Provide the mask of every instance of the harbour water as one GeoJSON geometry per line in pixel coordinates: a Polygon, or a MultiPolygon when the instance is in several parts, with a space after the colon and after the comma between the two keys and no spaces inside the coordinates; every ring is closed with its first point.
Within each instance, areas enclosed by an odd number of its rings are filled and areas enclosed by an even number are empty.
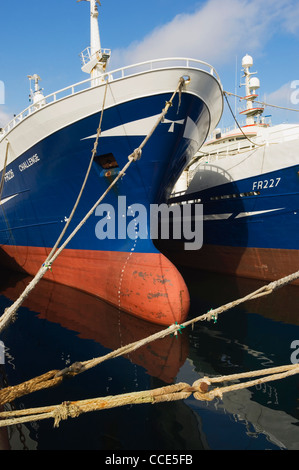
{"type": "MultiPolygon", "coordinates": [[[[3,449],[8,448],[6,437],[8,432],[10,450],[101,450],[105,452],[142,451],[180,452],[204,450],[299,450],[299,374],[289,378],[225,394],[223,398],[207,402],[198,401],[192,396],[185,400],[167,403],[135,405],[88,413],[60,422],[59,428],[54,428],[52,419],[32,422],[2,430],[0,441],[3,449]]],[[[17,409],[59,404],[63,402],[147,390],[179,382],[191,383],[204,376],[225,375],[290,364],[293,342],[299,339],[299,287],[286,286],[270,295],[244,304],[220,315],[217,322],[201,322],[182,330],[177,337],[171,336],[141,348],[125,357],[109,360],[94,368],[62,383],[58,387],[36,392],[16,400],[14,405],[17,409]]],[[[5,364],[1,367],[2,381],[9,385],[15,385],[54,369],[61,369],[77,361],[83,361],[104,355],[110,351],[159,331],[161,328],[140,321],[82,292],[42,280],[20,308],[16,319],[3,333],[1,339],[5,345],[5,364]]],[[[190,319],[251,292],[264,284],[258,281],[186,269],[182,273],[190,290],[191,300],[190,319]]],[[[4,272],[1,275],[0,307],[2,312],[19,296],[31,279],[26,276],[4,272]]]]}

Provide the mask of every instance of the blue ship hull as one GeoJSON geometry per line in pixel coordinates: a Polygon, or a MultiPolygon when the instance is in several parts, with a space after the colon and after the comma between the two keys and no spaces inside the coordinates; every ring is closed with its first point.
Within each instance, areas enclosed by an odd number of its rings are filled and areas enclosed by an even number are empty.
{"type": "Polygon", "coordinates": [[[299,237],[295,236],[299,229],[299,196],[298,187],[299,183],[298,166],[293,166],[273,172],[263,174],[262,177],[253,177],[219,186],[215,188],[193,194],[194,198],[201,198],[205,217],[204,224],[204,244],[211,244],[238,247],[297,250],[299,249],[299,237]]]}
{"type": "MultiPolygon", "coordinates": [[[[115,216],[115,236],[105,235],[104,213],[96,209],[56,260],[46,275],[48,279],[91,293],[127,312],[154,323],[168,325],[186,318],[189,308],[189,294],[183,278],[171,262],[157,250],[150,238],[150,206],[166,199],[175,181],[196,150],[204,141],[209,131],[221,114],[222,93],[218,81],[210,75],[203,91],[209,101],[216,94],[220,104],[212,117],[208,104],[197,93],[197,71],[191,71],[193,90],[177,94],[164,120],[158,126],[143,149],[141,158],[132,164],[107,195],[103,201],[115,216]],[[130,208],[134,204],[141,204],[147,214],[136,222],[136,216],[130,208]],[[139,236],[138,224],[143,226],[148,235],[144,237],[139,236]],[[126,234],[131,222],[133,237],[126,234]],[[125,204],[120,213],[119,200],[125,204]],[[99,235],[99,223],[103,229],[99,235]]],[[[0,259],[2,264],[35,276],[62,231],[75,203],[89,164],[100,119],[101,107],[93,103],[98,88],[92,88],[83,92],[44,106],[7,133],[9,156],[7,164],[2,172],[2,183],[0,230],[0,259]],[[18,155],[16,149],[23,146],[28,148],[18,155]],[[90,114],[91,107],[96,107],[98,111],[90,114]]],[[[140,96],[140,92],[131,92],[131,99],[125,98],[130,86],[126,79],[113,81],[108,88],[108,104],[104,110],[100,137],[97,150],[87,182],[75,214],[65,235],[65,239],[95,204],[128,161],[128,157],[143,141],[173,92],[163,92],[140,96]],[[115,94],[121,96],[116,101],[115,94]]],[[[158,71],[158,83],[166,83],[177,71],[158,71]]],[[[150,82],[145,74],[132,79],[132,83],[142,89],[142,80],[146,85],[150,82]]],[[[206,81],[208,76],[207,72],[200,72],[206,81]]],[[[155,79],[151,71],[150,80],[155,79]]]]}
{"type": "MultiPolygon", "coordinates": [[[[299,183],[298,164],[256,176],[228,182],[200,191],[189,190],[188,194],[171,198],[171,202],[187,202],[199,200],[203,207],[203,245],[201,249],[195,252],[185,251],[181,240],[173,240],[168,245],[161,241],[157,244],[160,250],[174,262],[181,265],[247,277],[269,280],[275,280],[297,271],[299,264],[299,194],[299,183]]],[[[205,170],[201,170],[207,177],[208,165],[205,170]]]]}
{"type": "MultiPolygon", "coordinates": [[[[2,216],[0,222],[1,245],[9,245],[43,247],[52,247],[73,207],[87,169],[95,138],[85,138],[96,132],[101,114],[96,114],[58,131],[32,147],[6,168],[6,174],[15,174],[13,178],[5,183],[2,194],[2,216]]],[[[148,209],[150,204],[158,201],[170,192],[173,183],[185,165],[190,143],[189,139],[182,139],[184,125],[175,124],[173,132],[169,132],[170,124],[159,124],[148,146],[145,146],[141,159],[130,166],[127,173],[103,201],[117,208],[118,196],[126,195],[127,204],[140,203],[148,209]]],[[[97,153],[90,176],[72,225],[74,228],[110,184],[113,178],[128,161],[128,157],[141,143],[144,137],[140,136],[100,137],[97,153]],[[97,157],[113,154],[118,167],[104,169],[97,157]]],[[[164,106],[170,95],[163,95],[117,106],[104,112],[102,131],[157,114],[164,106]]],[[[98,240],[95,235],[96,217],[92,216],[75,238],[69,243],[69,248],[97,250],[107,250],[130,251],[132,243],[130,239],[120,240],[98,240]]],[[[200,126],[200,119],[205,119],[208,112],[204,104],[195,97],[184,96],[178,112],[178,98],[166,118],[176,120],[185,119],[186,114],[200,126]]],[[[135,251],[142,252],[156,252],[149,240],[139,240],[135,251]]],[[[205,137],[206,128],[202,128],[202,141],[205,137]]]]}

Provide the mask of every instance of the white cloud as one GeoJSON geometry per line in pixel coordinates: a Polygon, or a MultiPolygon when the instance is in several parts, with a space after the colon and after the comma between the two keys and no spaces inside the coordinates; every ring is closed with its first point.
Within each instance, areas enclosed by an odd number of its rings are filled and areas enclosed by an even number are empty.
{"type": "Polygon", "coordinates": [[[299,120],[299,80],[294,80],[294,81],[286,83],[280,87],[280,88],[269,94],[266,94],[263,98],[264,102],[271,106],[266,106],[265,113],[272,116],[273,123],[288,122],[292,122],[297,123],[299,120]]]}
{"type": "Polygon", "coordinates": [[[291,98],[293,91],[294,93],[294,88],[291,87],[291,82],[288,82],[280,87],[280,88],[269,94],[265,96],[265,102],[279,106],[282,106],[291,108],[292,106],[291,98]]]}
{"type": "Polygon", "coordinates": [[[282,24],[286,31],[292,34],[298,35],[299,29],[299,5],[298,1],[290,1],[288,5],[285,8],[283,13],[282,24]]]}
{"type": "Polygon", "coordinates": [[[265,102],[283,108],[287,108],[286,110],[296,110],[296,114],[298,115],[299,107],[299,80],[294,80],[294,81],[286,83],[279,88],[275,91],[265,96],[265,102]]]}
{"type": "Polygon", "coordinates": [[[156,29],[142,40],[134,43],[125,50],[120,49],[113,52],[111,66],[119,66],[162,57],[189,57],[206,61],[217,67],[223,64],[238,53],[251,52],[261,52],[266,43],[279,27],[283,31],[294,33],[299,30],[299,10],[296,0],[208,0],[192,14],[181,14],[174,17],[172,21],[156,29]]]}

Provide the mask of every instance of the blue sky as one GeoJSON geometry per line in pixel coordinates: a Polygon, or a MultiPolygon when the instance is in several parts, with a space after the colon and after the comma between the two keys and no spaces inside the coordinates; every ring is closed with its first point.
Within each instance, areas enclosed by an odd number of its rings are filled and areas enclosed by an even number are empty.
{"type": "MultiPolygon", "coordinates": [[[[102,46],[113,49],[110,69],[137,62],[162,57],[183,56],[207,61],[215,67],[220,76],[224,90],[243,95],[243,88],[239,88],[241,73],[241,59],[247,53],[254,57],[254,70],[262,83],[258,95],[262,101],[299,110],[299,104],[292,102],[292,92],[291,83],[298,80],[298,99],[299,92],[299,0],[291,0],[101,0],[99,20],[102,46]]],[[[28,107],[29,83],[27,75],[37,73],[42,79],[45,95],[89,77],[81,71],[79,53],[89,45],[89,4],[83,1],[79,3],[74,0],[1,0],[0,21],[0,80],[5,84],[5,103],[0,105],[0,125],[4,124],[8,117],[28,107]]],[[[299,112],[283,111],[268,107],[265,114],[271,114],[273,123],[284,121],[299,122],[299,112]]],[[[226,126],[233,124],[231,114],[226,110],[221,123],[226,126]]],[[[231,99],[233,110],[236,103],[231,99]]]]}

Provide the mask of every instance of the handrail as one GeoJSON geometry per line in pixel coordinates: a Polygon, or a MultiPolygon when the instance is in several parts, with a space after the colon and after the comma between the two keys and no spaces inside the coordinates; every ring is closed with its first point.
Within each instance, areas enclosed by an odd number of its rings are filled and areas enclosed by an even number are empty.
{"type": "Polygon", "coordinates": [[[116,69],[110,72],[106,72],[96,78],[89,78],[54,92],[42,98],[42,102],[47,103],[40,106],[38,102],[30,105],[24,110],[13,118],[0,132],[0,141],[3,140],[4,136],[17,125],[27,117],[42,108],[52,103],[85,90],[90,86],[96,86],[99,84],[99,80],[105,80],[108,78],[113,81],[153,70],[162,69],[166,67],[165,63],[170,63],[173,65],[168,65],[168,68],[173,68],[178,66],[178,62],[181,62],[181,67],[188,68],[194,68],[202,70],[204,66],[208,70],[203,70],[214,76],[220,82],[219,76],[215,69],[208,63],[197,59],[183,58],[166,58],[164,59],[157,59],[138,63],[116,69]],[[84,88],[74,91],[82,86],[84,88]],[[58,98],[56,97],[59,95],[63,95],[58,98]]]}

